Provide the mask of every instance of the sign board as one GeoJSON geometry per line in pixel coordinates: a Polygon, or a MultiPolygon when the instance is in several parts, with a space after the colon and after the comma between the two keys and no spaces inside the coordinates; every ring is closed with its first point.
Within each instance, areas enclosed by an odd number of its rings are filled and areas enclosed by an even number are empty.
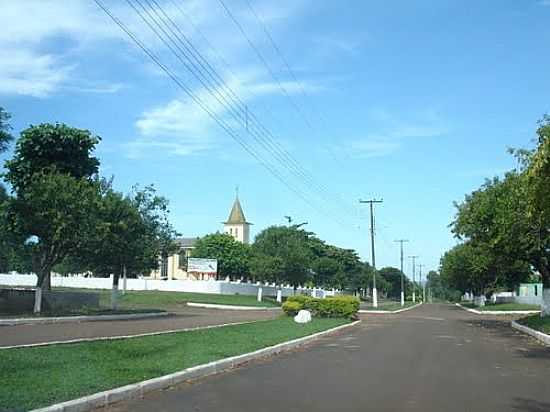
{"type": "Polygon", "coordinates": [[[188,258],[187,272],[193,272],[209,274],[217,274],[217,259],[195,258],[188,258]]]}

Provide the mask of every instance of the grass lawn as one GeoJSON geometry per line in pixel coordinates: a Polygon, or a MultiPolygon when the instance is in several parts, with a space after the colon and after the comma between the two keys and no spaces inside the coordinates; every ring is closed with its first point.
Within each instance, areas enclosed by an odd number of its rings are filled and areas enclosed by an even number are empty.
{"type": "Polygon", "coordinates": [[[463,306],[481,311],[517,311],[526,310],[524,311],[533,310],[540,310],[540,305],[535,305],[512,303],[490,304],[486,304],[486,306],[482,307],[477,306],[472,303],[462,303],[463,306]]]}
{"type": "MultiPolygon", "coordinates": [[[[166,309],[189,302],[230,305],[252,306],[263,307],[276,307],[278,305],[275,299],[265,296],[262,302],[258,302],[256,296],[244,295],[224,295],[199,293],[177,292],[145,291],[130,291],[121,296],[120,303],[122,308],[150,307],[162,309],[166,309]]],[[[107,292],[108,298],[110,300],[110,292],[107,292]]]]}
{"type": "MultiPolygon", "coordinates": [[[[244,306],[267,307],[275,307],[279,306],[273,297],[264,297],[263,302],[258,302],[256,296],[242,295],[225,295],[198,293],[154,291],[127,291],[125,295],[120,292],[119,303],[119,310],[113,313],[110,309],[111,290],[89,289],[65,288],[54,288],[54,290],[62,290],[95,293],[100,293],[100,308],[84,308],[68,312],[43,312],[41,316],[68,316],[85,315],[108,314],[121,314],[147,312],[166,311],[181,309],[189,302],[244,306]]],[[[35,316],[32,312],[14,314],[0,312],[0,317],[4,318],[11,317],[30,317],[35,316]]]]}
{"type": "Polygon", "coordinates": [[[541,317],[539,314],[535,314],[518,320],[519,323],[546,334],[550,334],[550,316],[541,317]]]}
{"type": "Polygon", "coordinates": [[[262,321],[241,325],[121,340],[80,343],[27,348],[0,350],[0,368],[2,380],[0,387],[0,410],[26,410],[41,407],[156,377],[215,360],[248,352],[311,334],[350,322],[343,319],[317,318],[305,325],[295,323],[291,317],[281,317],[274,320],[262,321]]]}

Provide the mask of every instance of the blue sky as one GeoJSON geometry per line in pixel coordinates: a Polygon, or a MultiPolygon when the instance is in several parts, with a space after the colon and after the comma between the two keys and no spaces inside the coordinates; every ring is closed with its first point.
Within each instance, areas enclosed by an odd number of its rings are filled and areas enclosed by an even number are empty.
{"type": "MultiPolygon", "coordinates": [[[[249,0],[253,8],[266,25],[293,72],[289,72],[244,0],[224,1],[267,64],[267,68],[217,0],[156,0],[231,90],[302,169],[298,178],[264,149],[230,114],[237,106],[222,106],[173,56],[125,1],[102,1],[220,119],[253,150],[258,152],[293,190],[284,185],[247,153],[136,47],[91,0],[31,0],[19,1],[0,0],[0,104],[12,113],[15,133],[31,124],[56,121],[91,130],[103,139],[97,151],[103,176],[114,176],[116,189],[128,191],[133,184],[155,184],[159,192],[170,199],[174,226],[185,236],[198,236],[221,229],[221,222],[226,219],[238,184],[245,215],[254,223],[253,234],[272,224],[282,224],[288,214],[332,244],[356,249],[370,261],[367,207],[358,204],[358,198],[384,198],[384,203],[377,207],[377,266],[399,265],[399,250],[393,239],[408,238],[405,255],[418,254],[425,271],[437,268],[441,254],[455,243],[447,227],[454,215],[453,204],[488,178],[514,167],[514,161],[506,152],[507,147],[529,147],[538,119],[550,109],[550,24],[550,0],[454,1],[356,1],[334,2],[249,0]]],[[[227,97],[219,87],[213,95],[227,97]]]]}

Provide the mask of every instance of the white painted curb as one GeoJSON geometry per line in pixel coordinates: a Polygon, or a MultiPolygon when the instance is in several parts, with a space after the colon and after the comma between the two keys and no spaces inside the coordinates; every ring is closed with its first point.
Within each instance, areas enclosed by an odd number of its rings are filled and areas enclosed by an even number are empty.
{"type": "Polygon", "coordinates": [[[245,306],[231,305],[213,304],[201,303],[187,302],[187,306],[194,307],[215,309],[234,310],[281,310],[281,307],[263,307],[245,306]]]}
{"type": "Polygon", "coordinates": [[[142,319],[156,317],[168,316],[171,313],[165,312],[155,312],[151,313],[124,314],[116,315],[104,315],[82,316],[75,316],[31,318],[0,319],[0,326],[14,326],[23,324],[27,324],[31,325],[36,324],[49,324],[56,323],[79,322],[107,320],[121,320],[142,319]]]}
{"type": "Polygon", "coordinates": [[[395,314],[406,311],[410,310],[419,306],[423,304],[421,302],[417,304],[409,307],[393,311],[375,310],[361,310],[357,311],[360,313],[373,314],[395,314]]]}
{"type": "Polygon", "coordinates": [[[145,333],[140,334],[111,336],[87,338],[80,338],[68,340],[43,342],[37,343],[6,346],[0,346],[0,350],[9,349],[24,348],[55,345],[64,344],[71,344],[84,342],[105,341],[134,338],[152,336],[183,332],[216,328],[227,326],[233,326],[257,322],[260,321],[247,321],[243,322],[237,322],[194,327],[145,333]]]}
{"type": "Polygon", "coordinates": [[[477,314],[501,315],[520,314],[533,314],[540,313],[540,310],[527,310],[521,311],[523,310],[507,311],[480,311],[475,309],[469,308],[466,307],[458,303],[455,303],[455,305],[469,312],[477,314]]]}
{"type": "Polygon", "coordinates": [[[44,408],[36,409],[30,412],[82,412],[109,405],[120,401],[138,398],[148,392],[173,386],[188,380],[206,376],[224,371],[255,359],[291,350],[338,331],[352,327],[362,321],[358,320],[349,324],[343,325],[307,336],[282,343],[237,356],[230,357],[185,369],[181,371],[144,381],[97,393],[77,399],[56,404],[44,408]]]}
{"type": "Polygon", "coordinates": [[[533,329],[528,327],[524,325],[522,325],[515,321],[511,321],[511,326],[516,329],[520,331],[533,337],[546,345],[550,346],[550,335],[544,333],[533,329]]]}

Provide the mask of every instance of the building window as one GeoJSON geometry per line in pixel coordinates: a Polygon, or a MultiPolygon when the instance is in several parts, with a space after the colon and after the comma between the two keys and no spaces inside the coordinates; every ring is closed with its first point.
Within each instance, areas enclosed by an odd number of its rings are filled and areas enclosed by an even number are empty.
{"type": "Polygon", "coordinates": [[[238,228],[235,228],[235,236],[237,239],[238,235],[238,228]]]}
{"type": "Polygon", "coordinates": [[[229,232],[232,236],[233,233],[233,229],[231,228],[230,227],[229,232]]]}

